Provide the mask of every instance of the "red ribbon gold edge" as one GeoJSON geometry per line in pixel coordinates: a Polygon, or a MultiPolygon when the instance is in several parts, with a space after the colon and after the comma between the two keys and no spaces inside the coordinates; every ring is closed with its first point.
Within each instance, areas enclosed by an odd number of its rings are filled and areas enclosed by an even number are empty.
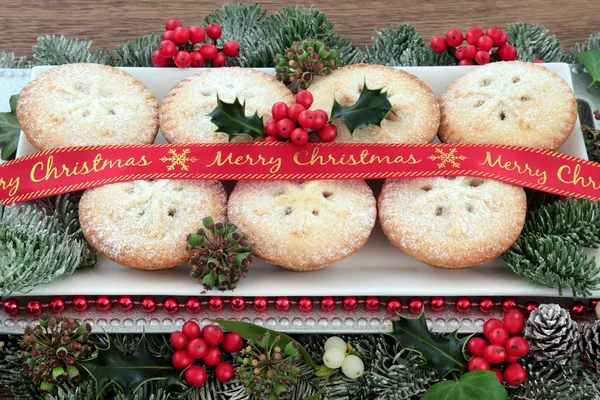
{"type": "Polygon", "coordinates": [[[468,176],[494,179],[512,184],[569,197],[583,197],[595,200],[600,199],[600,164],[556,152],[539,149],[499,145],[398,144],[314,143],[299,147],[289,143],[219,143],[215,144],[175,144],[95,146],[60,148],[35,153],[0,164],[0,200],[4,205],[119,182],[147,179],[261,180],[368,179],[429,177],[434,176],[468,176]]]}

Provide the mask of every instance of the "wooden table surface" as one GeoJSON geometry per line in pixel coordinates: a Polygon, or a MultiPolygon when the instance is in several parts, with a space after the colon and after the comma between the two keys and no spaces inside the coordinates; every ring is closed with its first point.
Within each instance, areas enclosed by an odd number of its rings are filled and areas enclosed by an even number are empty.
{"type": "MultiPolygon", "coordinates": [[[[409,23],[414,25],[426,40],[453,27],[457,27],[464,30],[476,25],[487,27],[493,24],[504,28],[511,22],[522,21],[544,25],[560,38],[566,47],[583,41],[591,34],[600,30],[597,4],[596,0],[545,1],[489,0],[482,2],[458,0],[408,1],[313,1],[315,6],[326,13],[341,32],[358,45],[367,44],[375,29],[397,23],[409,23]]],[[[153,31],[162,31],[168,18],[180,18],[186,26],[200,23],[205,15],[221,5],[223,1],[189,0],[160,1],[156,0],[135,1],[131,0],[0,0],[0,50],[12,51],[19,55],[28,55],[37,35],[56,34],[92,39],[94,48],[101,47],[112,49],[133,37],[144,35],[153,31]]],[[[288,3],[303,3],[294,1],[263,0],[262,8],[272,12],[288,3]]]]}

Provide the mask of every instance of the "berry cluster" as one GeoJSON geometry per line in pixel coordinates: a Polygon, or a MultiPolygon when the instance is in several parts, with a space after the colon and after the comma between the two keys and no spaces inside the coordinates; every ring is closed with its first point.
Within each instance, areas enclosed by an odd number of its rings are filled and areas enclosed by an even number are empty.
{"type": "Polygon", "coordinates": [[[221,49],[217,47],[217,40],[222,36],[222,29],[220,25],[215,23],[210,24],[204,28],[200,26],[183,27],[181,22],[176,19],[171,19],[166,24],[166,31],[163,33],[162,40],[159,44],[158,49],[152,53],[152,62],[155,67],[171,67],[175,65],[180,68],[186,68],[190,66],[197,68],[205,66],[220,67],[224,67],[227,61],[227,57],[235,57],[239,54],[240,48],[238,43],[234,41],[230,41],[225,43],[221,49]],[[204,43],[206,37],[212,39],[213,43],[204,43]]]}
{"type": "Polygon", "coordinates": [[[184,374],[186,382],[190,385],[196,387],[202,386],[206,382],[207,372],[203,366],[215,367],[215,375],[218,380],[224,383],[234,378],[235,374],[233,366],[229,363],[221,360],[222,352],[232,353],[240,351],[244,345],[243,340],[238,333],[232,332],[225,335],[222,329],[216,325],[208,325],[201,330],[198,324],[193,321],[188,321],[183,325],[182,330],[173,332],[170,337],[171,344],[176,350],[172,357],[172,365],[179,370],[187,369],[184,374]],[[196,360],[202,362],[204,366],[196,364],[196,360]]]}
{"type": "Polygon", "coordinates": [[[296,145],[305,145],[309,140],[309,130],[313,130],[321,141],[328,142],[335,140],[337,133],[337,129],[334,124],[327,123],[329,119],[327,112],[321,109],[311,111],[309,109],[313,102],[313,95],[309,92],[304,90],[297,93],[295,97],[296,103],[289,105],[282,102],[278,102],[273,105],[271,112],[273,119],[265,125],[265,132],[267,136],[263,139],[266,142],[284,141],[288,139],[296,145]]]}
{"type": "Polygon", "coordinates": [[[348,354],[349,346],[344,340],[336,336],[328,338],[324,345],[323,363],[329,368],[334,369],[341,368],[344,375],[351,379],[355,379],[361,376],[364,372],[364,363],[357,355],[348,354]]]}
{"type": "Polygon", "coordinates": [[[504,316],[503,321],[493,318],[487,321],[483,326],[483,333],[487,340],[477,337],[471,338],[467,345],[467,352],[472,356],[468,365],[468,370],[490,370],[495,372],[500,383],[506,382],[509,386],[519,386],[526,380],[526,372],[522,365],[518,363],[520,358],[524,356],[529,352],[530,346],[527,340],[520,336],[525,325],[525,319],[522,313],[517,309],[510,309],[504,316]],[[497,366],[490,369],[490,364],[494,364],[497,366]],[[503,373],[501,370],[502,364],[504,364],[503,373]]]}
{"type": "Polygon", "coordinates": [[[454,55],[459,61],[459,65],[473,65],[476,63],[480,65],[486,64],[490,62],[493,55],[497,61],[514,61],[517,57],[517,51],[516,47],[508,43],[508,37],[506,32],[496,27],[491,27],[484,33],[480,27],[473,27],[467,31],[465,35],[458,29],[455,28],[448,31],[445,36],[434,36],[429,44],[434,52],[441,53],[448,50],[449,53],[454,55]],[[467,45],[462,45],[463,41],[467,41],[467,45]]]}

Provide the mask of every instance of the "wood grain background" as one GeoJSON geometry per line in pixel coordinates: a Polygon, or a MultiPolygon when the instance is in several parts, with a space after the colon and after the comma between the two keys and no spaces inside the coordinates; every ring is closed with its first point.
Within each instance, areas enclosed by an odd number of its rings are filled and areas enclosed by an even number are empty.
{"type": "MultiPolygon", "coordinates": [[[[512,22],[523,21],[545,25],[560,38],[565,46],[584,41],[590,34],[600,31],[597,0],[544,1],[490,0],[479,2],[460,0],[406,1],[349,1],[336,0],[332,1],[313,1],[315,6],[326,13],[342,33],[359,45],[367,44],[375,29],[397,23],[409,23],[414,25],[426,40],[453,27],[457,27],[463,30],[475,25],[487,27],[493,24],[503,28],[512,22]]],[[[28,55],[37,35],[56,34],[92,39],[94,48],[101,47],[112,49],[133,37],[162,30],[167,19],[180,17],[185,25],[199,24],[205,15],[221,5],[224,1],[188,0],[157,0],[135,1],[100,0],[0,0],[0,50],[8,50],[20,55],[28,55]]],[[[260,2],[265,10],[272,12],[288,3],[303,4],[298,1],[265,0],[260,2]]]]}

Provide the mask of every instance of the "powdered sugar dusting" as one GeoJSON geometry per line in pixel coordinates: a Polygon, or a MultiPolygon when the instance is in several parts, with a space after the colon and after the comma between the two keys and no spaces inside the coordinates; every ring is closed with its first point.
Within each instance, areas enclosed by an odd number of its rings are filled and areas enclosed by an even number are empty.
{"type": "Polygon", "coordinates": [[[526,199],[522,188],[493,180],[464,177],[451,178],[437,177],[393,180],[387,180],[383,187],[379,200],[379,214],[383,230],[391,242],[415,258],[433,265],[454,268],[479,264],[491,260],[506,251],[518,237],[523,226],[526,212],[526,199]]]}
{"type": "Polygon", "coordinates": [[[88,190],[83,195],[80,205],[80,218],[83,232],[87,240],[102,254],[120,264],[143,269],[159,269],[172,267],[187,261],[186,236],[198,230],[202,225],[202,220],[208,216],[221,221],[225,221],[227,196],[221,183],[216,181],[156,180],[154,181],[136,181],[112,184],[88,190]]]}
{"type": "Polygon", "coordinates": [[[364,181],[239,181],[231,195],[228,208],[228,219],[249,236],[256,254],[267,261],[293,270],[314,270],[341,260],[359,249],[367,240],[375,223],[376,215],[376,201],[371,190],[364,181]]]}

